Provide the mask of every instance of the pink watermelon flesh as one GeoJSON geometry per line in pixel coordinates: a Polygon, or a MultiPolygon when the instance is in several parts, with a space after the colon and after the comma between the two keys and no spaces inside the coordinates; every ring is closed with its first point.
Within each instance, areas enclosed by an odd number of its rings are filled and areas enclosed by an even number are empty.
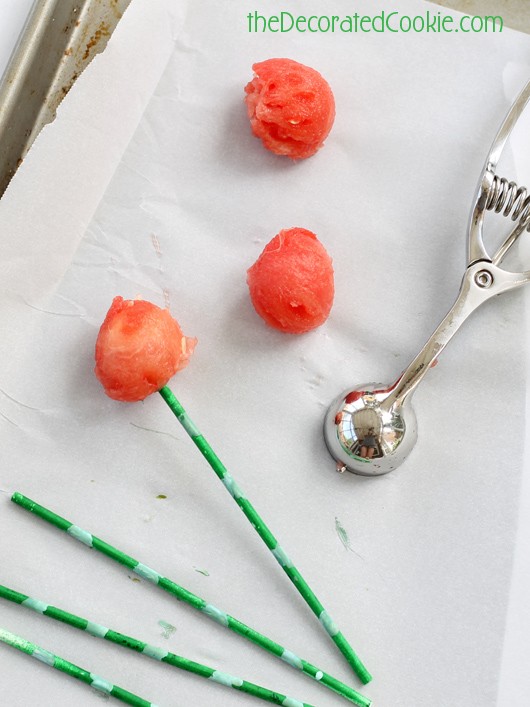
{"type": "Polygon", "coordinates": [[[288,156],[294,159],[300,159],[312,156],[321,148],[333,125],[335,114],[334,96],[328,83],[316,70],[292,60],[283,58],[274,58],[253,65],[254,79],[245,86],[247,109],[254,135],[262,140],[264,146],[275,154],[288,156]]]}
{"type": "Polygon", "coordinates": [[[312,330],[324,323],[330,313],[334,296],[334,281],[332,261],[327,252],[314,233],[302,228],[292,228],[282,231],[271,240],[255,263],[247,272],[247,279],[251,300],[256,311],[268,325],[284,332],[299,334],[312,330]]]}
{"type": "Polygon", "coordinates": [[[160,308],[149,302],[141,300],[125,300],[119,296],[114,299],[98,334],[95,353],[96,364],[95,373],[109,397],[120,401],[133,402],[141,400],[164,386],[175,373],[185,367],[198,340],[183,335],[179,325],[171,316],[168,310],[160,308]]]}

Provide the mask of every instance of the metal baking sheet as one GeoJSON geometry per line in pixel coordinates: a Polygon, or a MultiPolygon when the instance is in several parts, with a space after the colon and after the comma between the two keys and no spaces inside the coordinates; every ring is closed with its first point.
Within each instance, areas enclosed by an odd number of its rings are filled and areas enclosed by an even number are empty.
{"type": "Polygon", "coordinates": [[[43,126],[53,120],[58,106],[77,78],[97,53],[104,49],[110,36],[131,0],[36,0],[0,85],[0,197],[4,192],[11,179],[43,126]]]}

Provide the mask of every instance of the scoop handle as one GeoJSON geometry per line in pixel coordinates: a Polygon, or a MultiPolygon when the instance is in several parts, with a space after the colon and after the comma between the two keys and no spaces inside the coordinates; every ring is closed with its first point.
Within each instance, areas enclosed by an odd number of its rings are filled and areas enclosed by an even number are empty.
{"type": "Polygon", "coordinates": [[[491,298],[506,291],[520,286],[529,281],[529,274],[507,272],[491,262],[482,260],[475,263],[468,267],[464,275],[458,296],[453,306],[416,357],[388,390],[388,396],[382,404],[382,407],[389,410],[393,406],[402,404],[415,390],[433,363],[469,316],[482,304],[491,298]]]}

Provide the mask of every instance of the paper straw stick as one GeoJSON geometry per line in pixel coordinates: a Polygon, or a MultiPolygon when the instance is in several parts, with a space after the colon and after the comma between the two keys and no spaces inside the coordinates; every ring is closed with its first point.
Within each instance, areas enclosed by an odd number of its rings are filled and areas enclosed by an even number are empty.
{"type": "Polygon", "coordinates": [[[209,444],[188,415],[183,407],[169,388],[165,385],[159,392],[203,456],[266,545],[307,604],[319,620],[321,624],[360,679],[365,684],[371,681],[372,677],[312,590],[246,496],[239,487],[209,444]]]}
{"type": "Polygon", "coordinates": [[[11,633],[4,629],[0,628],[0,641],[26,654],[55,669],[91,686],[105,695],[110,695],[127,704],[137,707],[158,707],[153,703],[137,696],[78,666],[22,638],[11,633]]]}
{"type": "Polygon", "coordinates": [[[311,707],[313,706],[295,699],[201,664],[110,629],[55,607],[46,604],[39,600],[20,593],[0,585],[0,597],[24,606],[44,615],[85,631],[96,637],[102,638],[116,644],[146,655],[153,659],[160,661],[220,684],[237,690],[277,705],[291,705],[295,707],[311,707]]]}
{"type": "Polygon", "coordinates": [[[221,625],[226,627],[281,659],[289,665],[295,668],[349,700],[359,707],[370,707],[371,700],[314,665],[299,657],[294,653],[169,579],[162,576],[156,571],[95,536],[21,494],[15,491],[11,499],[15,504],[39,517],[89,547],[125,566],[139,576],[153,583],[179,600],[188,604],[221,625]]]}

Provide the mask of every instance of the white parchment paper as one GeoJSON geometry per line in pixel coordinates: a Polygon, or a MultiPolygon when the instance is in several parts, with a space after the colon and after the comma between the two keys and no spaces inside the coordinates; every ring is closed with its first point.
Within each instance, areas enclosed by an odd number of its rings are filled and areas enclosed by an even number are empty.
{"type": "MultiPolygon", "coordinates": [[[[188,3],[178,12],[171,2],[134,0],[105,52],[83,75],[52,126],[46,129],[0,205],[2,287],[0,405],[2,444],[0,544],[3,584],[123,632],[322,707],[338,704],[339,698],[149,585],[13,507],[8,494],[17,489],[113,544],[346,681],[352,680],[347,666],[158,396],[130,406],[108,400],[92,374],[95,336],[113,295],[140,296],[170,307],[186,334],[200,340],[191,364],[171,386],[376,677],[365,691],[382,707],[496,704],[516,529],[525,425],[526,353],[523,346],[521,293],[505,295],[480,310],[452,343],[415,397],[420,433],[419,444],[403,468],[379,480],[336,475],[320,433],[324,411],[339,391],[362,381],[395,379],[453,303],[465,265],[465,237],[471,200],[489,145],[519,86],[506,96],[505,67],[530,65],[530,38],[507,30],[500,35],[249,35],[245,19],[248,3],[188,3]],[[250,132],[241,95],[253,62],[272,56],[288,56],[317,68],[331,83],[337,102],[337,121],[324,149],[310,160],[296,164],[268,154],[250,132]],[[279,229],[295,225],[316,231],[334,259],[337,294],[332,314],[323,328],[302,337],[285,336],[266,328],[250,307],[244,272],[279,229]],[[337,523],[348,533],[349,548],[337,536],[337,523]],[[164,639],[161,619],[177,629],[164,639]]],[[[2,602],[0,624],[161,705],[235,705],[253,699],[173,670],[2,602]]],[[[8,705],[99,704],[96,694],[0,646],[4,696],[8,705]]],[[[416,14],[433,8],[418,0],[394,2],[401,13],[416,14]]],[[[321,10],[321,3],[291,1],[289,11],[306,14],[321,10]]],[[[383,4],[358,1],[355,10],[375,14],[383,4]]],[[[347,15],[351,4],[336,0],[333,12],[347,15]]],[[[502,167],[511,177],[515,167],[508,153],[502,167]]],[[[286,9],[272,1],[265,12],[286,9]]]]}

